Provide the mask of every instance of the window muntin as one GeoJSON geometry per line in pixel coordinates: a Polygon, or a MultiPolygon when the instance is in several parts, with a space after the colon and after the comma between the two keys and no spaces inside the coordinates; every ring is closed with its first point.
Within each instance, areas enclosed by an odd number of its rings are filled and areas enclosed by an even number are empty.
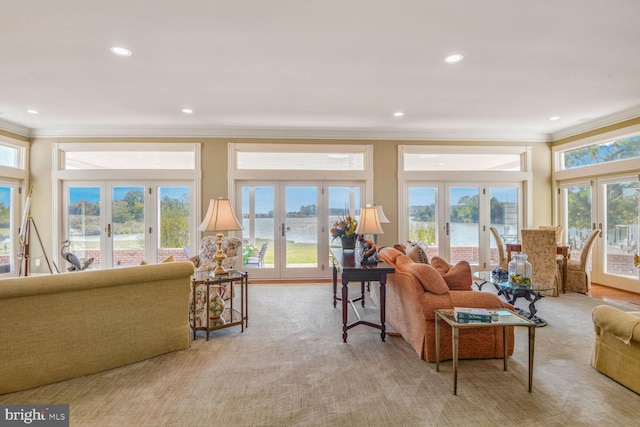
{"type": "Polygon", "coordinates": [[[640,157],[640,134],[624,138],[621,138],[574,149],[564,151],[560,153],[561,169],[572,169],[580,167],[613,162],[623,160],[631,159],[640,157]]]}

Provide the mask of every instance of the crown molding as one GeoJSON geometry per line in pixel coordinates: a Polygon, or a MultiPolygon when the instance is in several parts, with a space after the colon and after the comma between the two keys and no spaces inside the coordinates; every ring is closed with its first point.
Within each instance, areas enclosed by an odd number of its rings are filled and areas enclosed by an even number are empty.
{"type": "Polygon", "coordinates": [[[0,129],[9,132],[25,137],[30,137],[32,130],[28,128],[0,118],[0,129]]]}
{"type": "Polygon", "coordinates": [[[90,137],[168,137],[173,138],[196,137],[200,138],[271,139],[330,139],[395,140],[488,141],[549,142],[549,134],[544,133],[504,131],[440,130],[341,129],[319,128],[315,129],[279,128],[155,128],[98,128],[76,129],[33,129],[29,135],[34,138],[90,137]]]}
{"type": "Polygon", "coordinates": [[[596,130],[601,128],[628,120],[640,117],[640,106],[621,111],[617,113],[606,116],[578,125],[560,130],[551,134],[551,140],[555,141],[580,134],[596,130]]]}

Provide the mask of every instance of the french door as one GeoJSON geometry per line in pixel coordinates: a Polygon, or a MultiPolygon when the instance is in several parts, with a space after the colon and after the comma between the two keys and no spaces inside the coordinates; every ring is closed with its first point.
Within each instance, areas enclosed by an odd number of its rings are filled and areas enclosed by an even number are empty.
{"type": "MultiPolygon", "coordinates": [[[[93,182],[65,182],[63,186],[64,209],[63,216],[63,236],[69,247],[62,249],[73,253],[83,261],[93,258],[89,268],[100,269],[138,265],[144,261],[155,263],[172,256],[176,259],[187,259],[189,244],[189,226],[192,221],[190,215],[191,185],[187,183],[174,183],[91,181],[93,182]]],[[[64,270],[70,266],[60,257],[60,271],[64,270]]]]}
{"type": "Polygon", "coordinates": [[[568,241],[572,247],[571,255],[573,259],[579,259],[586,238],[593,229],[599,229],[600,233],[592,250],[591,269],[591,278],[593,282],[636,292],[640,291],[639,269],[634,266],[634,254],[638,253],[638,231],[640,227],[639,213],[639,183],[637,175],[600,176],[591,181],[561,183],[559,202],[560,222],[565,228],[568,241]]]}
{"type": "Polygon", "coordinates": [[[407,211],[409,228],[406,232],[408,240],[421,242],[428,246],[427,252],[428,256],[438,255],[454,263],[463,260],[467,261],[476,269],[489,269],[499,264],[496,243],[489,231],[489,226],[495,226],[501,234],[505,242],[516,240],[521,227],[522,207],[521,183],[505,183],[483,182],[478,183],[460,182],[439,182],[434,183],[407,183],[406,188],[407,211]]]}
{"type": "Polygon", "coordinates": [[[346,213],[354,215],[358,212],[361,204],[362,186],[355,184],[345,184],[320,181],[260,181],[242,181],[237,183],[236,194],[240,195],[236,208],[242,219],[243,259],[243,269],[250,270],[251,277],[272,279],[285,278],[317,278],[329,276],[329,247],[331,243],[328,231],[335,218],[346,213]],[[246,265],[248,257],[256,255],[266,242],[267,249],[262,263],[246,265]]]}

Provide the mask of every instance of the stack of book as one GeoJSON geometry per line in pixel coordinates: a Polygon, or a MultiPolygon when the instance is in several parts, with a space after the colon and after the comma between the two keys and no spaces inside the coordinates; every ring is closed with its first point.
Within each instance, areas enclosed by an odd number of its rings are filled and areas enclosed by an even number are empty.
{"type": "Polygon", "coordinates": [[[454,312],[455,318],[458,323],[469,323],[474,322],[487,323],[491,323],[492,319],[492,315],[487,309],[481,308],[454,307],[454,312]]]}

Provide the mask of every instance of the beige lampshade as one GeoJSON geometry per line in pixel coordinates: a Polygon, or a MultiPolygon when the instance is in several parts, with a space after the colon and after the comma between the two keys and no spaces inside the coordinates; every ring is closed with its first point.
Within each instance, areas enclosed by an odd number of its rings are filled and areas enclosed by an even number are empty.
{"type": "Polygon", "coordinates": [[[355,232],[358,234],[383,234],[384,232],[380,223],[378,216],[378,211],[376,207],[369,206],[361,208],[359,222],[355,232]]]}
{"type": "Polygon", "coordinates": [[[240,230],[242,228],[233,211],[230,200],[221,198],[215,199],[211,199],[207,212],[203,221],[198,228],[199,231],[221,231],[240,230]]]}
{"type": "Polygon", "coordinates": [[[382,205],[374,205],[377,209],[378,218],[381,224],[382,223],[391,223],[385,215],[383,210],[382,205]]]}

